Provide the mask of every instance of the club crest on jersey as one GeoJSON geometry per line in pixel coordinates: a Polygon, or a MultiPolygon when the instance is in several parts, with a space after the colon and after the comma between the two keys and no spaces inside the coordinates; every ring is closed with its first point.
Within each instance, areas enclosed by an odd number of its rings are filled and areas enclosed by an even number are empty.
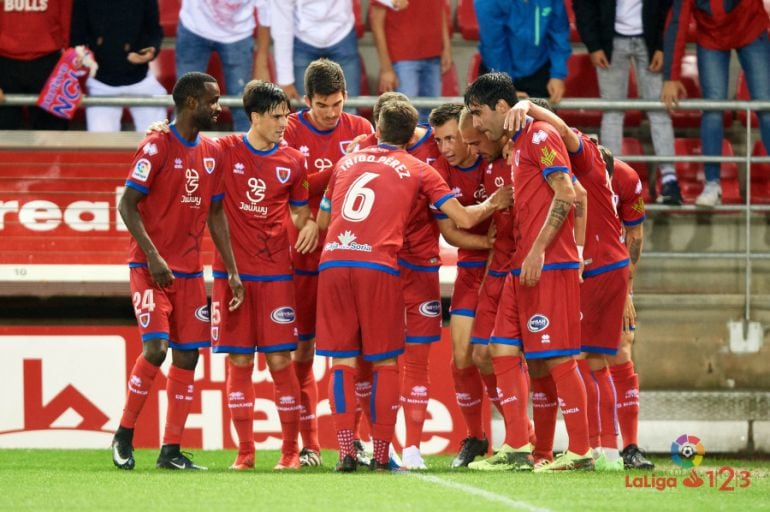
{"type": "Polygon", "coordinates": [[[141,326],[141,327],[145,328],[149,325],[150,321],[151,315],[150,313],[143,313],[139,315],[138,320],[141,326]]]}
{"type": "Polygon", "coordinates": [[[209,308],[208,305],[203,305],[196,309],[194,314],[197,319],[203,322],[209,322],[210,320],[209,308]]]}
{"type": "Polygon", "coordinates": [[[519,165],[520,159],[520,151],[518,148],[515,153],[514,160],[515,164],[518,168],[519,165]]]}
{"type": "Polygon", "coordinates": [[[436,300],[431,301],[427,301],[420,304],[419,309],[420,314],[427,317],[437,317],[441,315],[441,303],[436,300]]]}
{"type": "Polygon", "coordinates": [[[291,175],[291,169],[286,167],[276,167],[275,170],[277,178],[281,184],[287,183],[291,175]]]}
{"type": "Polygon", "coordinates": [[[214,341],[218,340],[219,332],[219,327],[217,326],[212,326],[211,331],[211,336],[214,341]]]}
{"type": "Polygon", "coordinates": [[[294,322],[295,318],[295,312],[293,308],[286,306],[285,307],[275,308],[271,313],[271,318],[275,323],[282,324],[286,324],[294,322]]]}
{"type": "Polygon", "coordinates": [[[350,140],[339,141],[339,147],[342,154],[344,155],[347,153],[348,147],[352,141],[352,139],[350,140]]]}
{"type": "Polygon", "coordinates": [[[530,332],[535,333],[540,332],[546,329],[549,325],[549,319],[545,315],[539,314],[535,314],[529,319],[527,323],[527,327],[530,332]]]}
{"type": "Polygon", "coordinates": [[[146,159],[142,158],[136,162],[132,175],[132,178],[140,181],[145,182],[149,176],[152,167],[150,161],[146,159]]]}
{"type": "Polygon", "coordinates": [[[544,131],[542,130],[538,130],[533,136],[531,141],[535,144],[539,144],[548,138],[548,134],[544,131]]]}
{"type": "Polygon", "coordinates": [[[206,171],[208,174],[212,174],[214,172],[216,164],[214,158],[207,157],[203,159],[204,167],[206,171]]]}

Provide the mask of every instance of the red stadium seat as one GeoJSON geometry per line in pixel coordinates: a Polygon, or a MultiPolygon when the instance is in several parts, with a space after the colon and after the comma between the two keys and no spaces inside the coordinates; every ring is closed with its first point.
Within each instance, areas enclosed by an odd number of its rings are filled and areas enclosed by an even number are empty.
{"type": "MultiPolygon", "coordinates": [[[[600,98],[597,74],[588,54],[573,54],[568,61],[568,72],[565,82],[565,98],[600,98]]],[[[558,114],[571,126],[582,126],[597,127],[601,124],[602,112],[598,110],[591,110],[582,109],[578,110],[559,110],[558,114]]]]}
{"type": "Polygon", "coordinates": [[[462,36],[466,40],[471,40],[475,41],[479,39],[479,28],[473,4],[473,0],[458,0],[456,15],[457,17],[457,25],[462,36]]]}
{"type": "MultiPolygon", "coordinates": [[[[359,52],[359,59],[361,71],[360,88],[360,96],[369,96],[371,92],[367,75],[367,72],[364,59],[359,52]]],[[[368,119],[372,119],[372,108],[359,108],[358,111],[360,115],[368,119]]]]}
{"type": "MultiPolygon", "coordinates": [[[[676,171],[684,203],[692,203],[702,191],[705,179],[703,168],[703,163],[685,162],[675,163],[676,171]]],[[[740,186],[738,178],[738,168],[736,163],[722,163],[720,171],[720,178],[722,189],[722,203],[727,204],[739,204],[743,201],[740,194],[740,186]]],[[[702,155],[701,142],[699,138],[675,138],[675,155],[702,155]]],[[[732,147],[728,140],[724,139],[722,147],[723,156],[734,156],[732,147]]]]}
{"type": "MultiPolygon", "coordinates": [[[[650,203],[651,199],[650,188],[648,182],[649,177],[648,166],[647,162],[627,162],[637,173],[643,185],[643,198],[646,203],[650,203]]],[[[622,142],[621,153],[622,154],[617,157],[622,160],[624,155],[642,156],[644,153],[641,142],[636,138],[625,137],[622,142]]]]}
{"type": "MultiPolygon", "coordinates": [[[[751,188],[751,200],[752,204],[770,204],[770,163],[753,163],[751,169],[751,178],[750,182],[751,188]]],[[[768,156],[761,139],[755,142],[752,154],[754,156],[768,156]]]]}
{"type": "Polygon", "coordinates": [[[479,52],[475,52],[472,57],[468,67],[467,80],[467,84],[472,83],[479,75],[481,64],[481,57],[479,52]]]}
{"type": "Polygon", "coordinates": [[[460,92],[457,72],[456,65],[453,63],[451,68],[447,72],[443,73],[442,78],[442,96],[459,96],[460,92]]]}
{"type": "Polygon", "coordinates": [[[179,13],[181,6],[181,0],[158,0],[160,24],[165,37],[175,37],[179,20],[179,13]]]}
{"type": "Polygon", "coordinates": [[[576,26],[575,16],[572,4],[573,0],[564,0],[567,15],[569,23],[570,30],[569,39],[571,43],[577,43],[581,42],[580,36],[576,26]]]}

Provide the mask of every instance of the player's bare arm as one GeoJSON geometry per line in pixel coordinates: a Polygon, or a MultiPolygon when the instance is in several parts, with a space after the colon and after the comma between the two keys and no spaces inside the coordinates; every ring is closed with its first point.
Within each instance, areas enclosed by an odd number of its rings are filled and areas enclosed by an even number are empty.
{"type": "Polygon", "coordinates": [[[509,185],[500,188],[482,203],[468,206],[464,206],[455,198],[450,199],[443,203],[439,209],[453,220],[458,228],[465,229],[469,229],[488,218],[497,210],[501,210],[510,207],[513,201],[513,187],[509,185]]]}
{"type": "Polygon", "coordinates": [[[575,191],[569,176],[566,172],[557,171],[549,174],[546,179],[554,194],[546,220],[522,264],[520,280],[526,286],[535,286],[539,281],[544,261],[544,255],[545,251],[555,238],[574,205],[575,199],[575,191]]]}
{"type": "Polygon", "coordinates": [[[222,259],[228,274],[228,283],[232,293],[232,297],[228,304],[228,308],[231,312],[239,308],[242,303],[244,298],[244,288],[239,276],[230,240],[229,228],[223,205],[223,200],[216,200],[211,203],[208,218],[208,227],[213,241],[222,259]]]}
{"type": "Polygon", "coordinates": [[[451,245],[458,248],[472,250],[487,250],[492,248],[492,242],[488,236],[471,233],[463,229],[458,228],[452,219],[438,219],[437,222],[441,233],[445,240],[451,245]]]}
{"type": "Polygon", "coordinates": [[[319,210],[317,216],[316,223],[321,231],[327,229],[330,221],[330,211],[319,210]]]}
{"type": "Polygon", "coordinates": [[[308,205],[298,206],[290,205],[290,210],[292,221],[299,232],[295,248],[300,254],[305,254],[314,251],[318,244],[319,232],[319,226],[312,218],[312,213],[308,205]]]}
{"type": "Polygon", "coordinates": [[[578,252],[580,263],[580,282],[583,281],[582,275],[584,268],[583,249],[585,245],[587,221],[588,195],[585,189],[578,180],[573,183],[576,195],[575,204],[575,215],[574,230],[575,240],[578,248],[578,252]]]}
{"type": "Polygon", "coordinates": [[[643,224],[637,224],[639,225],[626,227],[625,240],[626,246],[628,250],[630,262],[629,267],[629,284],[628,288],[629,292],[626,303],[626,308],[624,314],[624,321],[623,328],[626,332],[636,325],[637,316],[632,298],[633,294],[634,277],[637,265],[640,259],[643,248],[643,224]]]}
{"type": "Polygon", "coordinates": [[[139,202],[144,198],[144,194],[130,187],[126,187],[118,207],[121,216],[128,230],[146,256],[148,264],[148,269],[155,284],[162,289],[168,287],[173,283],[174,279],[172,272],[150,238],[147,232],[138,209],[139,202]]]}
{"type": "Polygon", "coordinates": [[[578,135],[556,114],[527,100],[521,100],[509,110],[504,122],[504,127],[514,133],[525,126],[528,115],[537,120],[546,122],[555,128],[564,142],[567,150],[573,153],[579,151],[581,142],[578,135]]]}

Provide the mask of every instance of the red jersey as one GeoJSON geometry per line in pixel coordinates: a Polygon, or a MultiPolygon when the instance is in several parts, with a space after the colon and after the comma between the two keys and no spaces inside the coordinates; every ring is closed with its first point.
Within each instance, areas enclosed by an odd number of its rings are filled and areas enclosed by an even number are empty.
{"type": "Polygon", "coordinates": [[[397,254],[403,244],[405,228],[414,202],[419,193],[424,194],[430,202],[438,207],[453,196],[443,179],[433,168],[410,155],[406,151],[388,146],[379,146],[365,149],[344,157],[336,166],[321,207],[332,214],[319,269],[342,266],[371,268],[397,274],[397,254]]]}
{"type": "Polygon", "coordinates": [[[72,13],[72,0],[42,0],[37,2],[23,1],[4,1],[4,8],[0,8],[0,57],[25,61],[36,59],[63,49],[69,45],[70,33],[70,24],[72,13]]]}
{"type": "MultiPolygon", "coordinates": [[[[126,185],[146,195],[138,205],[138,209],[148,235],[171,269],[180,274],[196,274],[202,272],[200,252],[202,239],[212,200],[221,200],[224,196],[219,148],[215,142],[201,135],[192,143],[183,139],[172,123],[169,133],[154,133],[144,138],[135,154],[126,185]]],[[[129,267],[144,267],[147,263],[146,256],[132,236],[129,243],[129,267]]]]}
{"type": "MultiPolygon", "coordinates": [[[[481,203],[488,198],[483,185],[483,172],[486,166],[482,158],[478,157],[472,165],[466,168],[450,165],[445,158],[441,157],[436,161],[435,167],[444,179],[458,200],[464,206],[468,206],[481,203]]],[[[488,250],[471,250],[458,248],[458,266],[482,266],[488,257],[488,250]]],[[[487,235],[491,222],[490,218],[468,230],[472,234],[487,235]]],[[[444,214],[438,213],[434,216],[439,219],[446,218],[444,214]]]]}
{"type": "MultiPolygon", "coordinates": [[[[240,275],[246,280],[272,280],[264,277],[284,278],[292,274],[290,247],[285,220],[289,205],[302,206],[308,203],[305,160],[299,151],[289,147],[276,145],[270,150],[262,151],[255,149],[249,142],[246,135],[231,135],[219,140],[223,155],[223,176],[225,195],[225,209],[228,220],[232,246],[240,275]]],[[[217,252],[213,266],[215,273],[226,271],[222,258],[217,252]]]]}
{"type": "MultiPolygon", "coordinates": [[[[568,153],[559,133],[549,124],[539,121],[530,121],[513,136],[513,157],[512,176],[515,196],[514,205],[514,234],[516,249],[512,263],[513,269],[519,269],[522,263],[547,220],[554,193],[545,178],[552,172],[564,172],[571,175],[568,153]]],[[[571,209],[559,232],[545,251],[544,270],[579,267],[577,249],[574,237],[574,213],[571,209]]]]}
{"type": "MultiPolygon", "coordinates": [[[[513,206],[507,209],[497,210],[493,215],[496,233],[492,251],[492,257],[489,267],[489,271],[495,273],[508,273],[511,268],[511,261],[515,248],[513,233],[513,206]]],[[[511,169],[506,160],[501,157],[486,166],[483,176],[483,185],[487,194],[492,194],[500,188],[511,184],[511,169]]]]}
{"type": "Polygon", "coordinates": [[[588,211],[584,255],[585,269],[583,275],[587,278],[628,264],[628,253],[622,241],[622,230],[615,203],[614,195],[604,161],[595,143],[582,133],[576,132],[580,138],[580,146],[575,153],[569,153],[574,175],[586,190],[588,195],[588,211]]]}
{"type": "Polygon", "coordinates": [[[645,205],[642,197],[643,187],[641,180],[635,170],[627,164],[615,158],[614,163],[614,169],[611,182],[615,197],[616,206],[622,222],[624,226],[635,226],[640,224],[646,219],[645,205]]]}
{"type": "Polygon", "coordinates": [[[407,8],[396,11],[376,1],[374,3],[386,9],[385,24],[385,36],[389,57],[392,62],[407,60],[416,60],[440,57],[443,47],[441,13],[445,6],[444,0],[420,0],[410,2],[407,8]],[[426,23],[427,19],[432,22],[426,23]]]}

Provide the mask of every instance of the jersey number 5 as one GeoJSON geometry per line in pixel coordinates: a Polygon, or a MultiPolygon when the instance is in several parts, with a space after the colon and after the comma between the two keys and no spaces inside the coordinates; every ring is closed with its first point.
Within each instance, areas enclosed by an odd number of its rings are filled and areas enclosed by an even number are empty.
{"type": "Polygon", "coordinates": [[[361,222],[369,216],[374,205],[375,197],[375,191],[365,186],[380,175],[369,172],[365,172],[352,183],[345,196],[342,207],[342,214],[343,218],[351,222],[361,222]]]}

